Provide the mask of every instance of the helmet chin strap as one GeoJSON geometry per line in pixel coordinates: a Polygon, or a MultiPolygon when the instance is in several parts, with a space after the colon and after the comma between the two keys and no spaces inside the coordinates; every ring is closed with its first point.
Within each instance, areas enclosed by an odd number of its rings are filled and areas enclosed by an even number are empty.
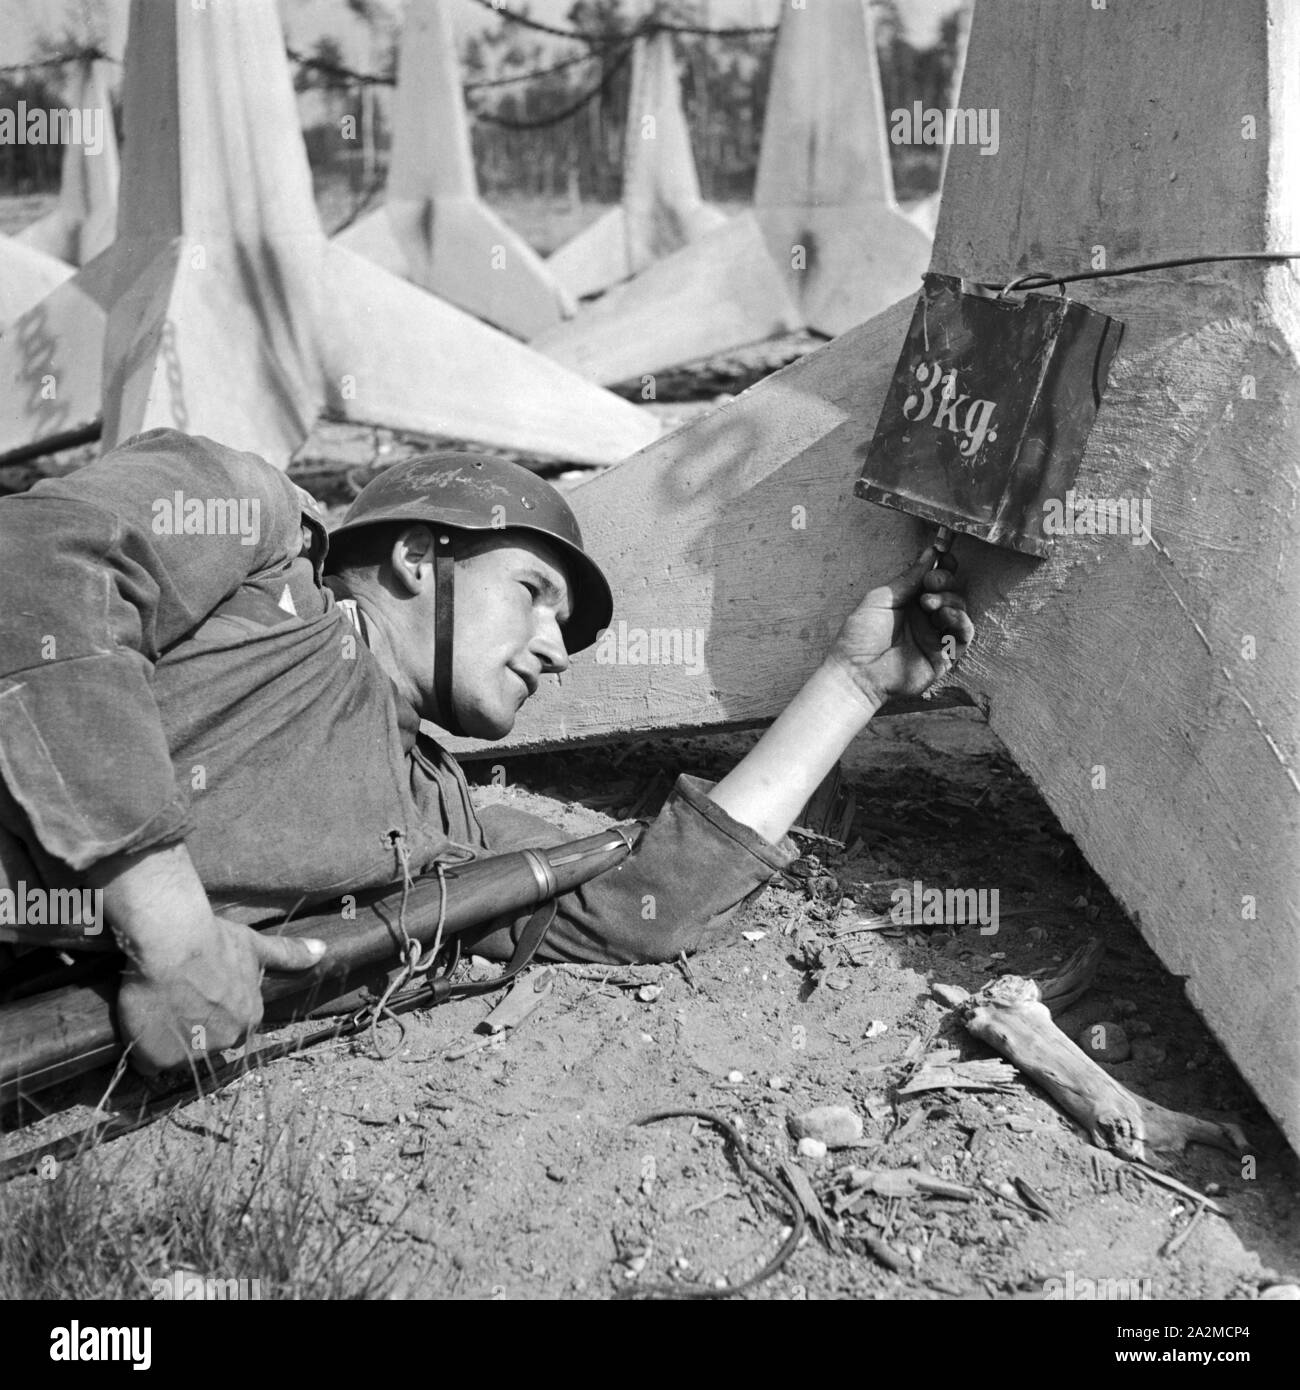
{"type": "Polygon", "coordinates": [[[434,693],[439,725],[450,733],[459,736],[466,734],[455,713],[452,691],[452,646],[454,627],[454,557],[450,535],[437,534],[435,544],[435,590],[434,693]]]}

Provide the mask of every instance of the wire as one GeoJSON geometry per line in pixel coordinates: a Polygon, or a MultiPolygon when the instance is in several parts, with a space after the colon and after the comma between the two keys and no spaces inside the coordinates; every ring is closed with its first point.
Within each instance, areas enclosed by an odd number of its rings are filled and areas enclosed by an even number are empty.
{"type": "Polygon", "coordinates": [[[742,1163],[774,1190],[791,1212],[792,1223],[790,1232],[775,1255],[757,1273],[737,1283],[719,1286],[652,1284],[623,1291],[623,1297],[698,1300],[726,1299],[748,1290],[778,1273],[797,1248],[805,1230],[805,1216],[802,1204],[783,1180],[757,1163],[744,1140],[732,1124],[713,1112],[691,1109],[666,1109],[645,1114],[632,1122],[633,1126],[642,1126],[672,1118],[694,1118],[710,1124],[721,1130],[733,1146],[742,1163]]]}
{"type": "Polygon", "coordinates": [[[546,116],[528,120],[510,118],[482,111],[472,111],[475,119],[508,129],[518,130],[537,129],[555,125],[571,117],[604,93],[618,74],[627,63],[633,50],[633,46],[630,42],[606,70],[599,82],[576,100],[563,108],[546,116]]]}
{"type": "Polygon", "coordinates": [[[712,37],[774,36],[777,31],[777,26],[738,26],[718,28],[652,20],[647,20],[644,26],[646,32],[666,31],[672,33],[697,36],[712,37]]]}
{"type": "Polygon", "coordinates": [[[397,82],[394,75],[363,72],[329,60],[310,57],[286,46],[285,52],[290,61],[302,68],[312,69],[342,79],[343,81],[363,85],[378,85],[393,86],[397,82]]]}
{"type": "MultiPolygon", "coordinates": [[[[361,71],[326,59],[314,58],[287,47],[286,54],[289,60],[301,68],[317,71],[338,79],[342,82],[360,85],[395,86],[398,80],[395,75],[361,71]]],[[[466,94],[477,90],[501,87],[546,77],[574,66],[592,61],[598,54],[587,52],[552,65],[509,76],[478,80],[462,84],[462,92],[466,94]]]]}
{"type": "Polygon", "coordinates": [[[1254,260],[1272,262],[1283,262],[1300,258],[1300,251],[1271,253],[1220,253],[1150,262],[1116,269],[1078,272],[1062,276],[1053,276],[1044,272],[1029,273],[1007,283],[999,292],[999,299],[1016,289],[1037,289],[1080,281],[1121,276],[1190,265],[1221,262],[1254,260]]]}
{"type": "Polygon", "coordinates": [[[48,58],[10,64],[0,67],[0,74],[42,69],[92,61],[105,61],[115,63],[121,62],[96,46],[90,46],[84,49],[68,51],[48,58]]]}
{"type": "Polygon", "coordinates": [[[639,34],[649,34],[661,31],[692,35],[715,37],[738,37],[754,35],[772,35],[777,31],[775,26],[732,27],[715,29],[704,26],[682,24],[648,17],[635,27],[630,34],[614,36],[552,26],[507,8],[495,0],[474,0],[482,7],[490,10],[505,20],[556,37],[571,39],[597,46],[620,42],[624,38],[639,34]]]}
{"type": "Polygon", "coordinates": [[[587,52],[565,60],[548,67],[510,76],[477,80],[463,85],[463,91],[467,92],[504,86],[546,77],[574,66],[593,61],[599,55],[593,52],[587,52]]]}
{"type": "Polygon", "coordinates": [[[556,37],[573,39],[595,46],[605,45],[618,40],[606,35],[598,35],[576,30],[555,27],[509,9],[493,0],[474,0],[482,7],[491,11],[503,19],[529,29],[556,37]]]}

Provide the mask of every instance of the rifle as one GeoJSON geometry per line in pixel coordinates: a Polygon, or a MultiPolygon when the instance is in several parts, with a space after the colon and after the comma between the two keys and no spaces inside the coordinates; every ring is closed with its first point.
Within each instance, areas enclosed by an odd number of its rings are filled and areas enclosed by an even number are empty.
{"type": "MultiPolygon", "coordinates": [[[[357,902],[355,920],[345,919],[339,906],[266,928],[277,935],[323,939],[328,947],[320,964],[305,972],[268,974],[261,985],[264,1002],[294,1000],[289,1017],[303,1017],[324,1001],[354,988],[358,975],[396,963],[405,944],[399,918],[410,938],[427,947],[437,934],[440,916],[445,939],[503,916],[515,916],[565,893],[621,862],[631,852],[641,826],[614,827],[597,835],[543,849],[526,849],[442,868],[440,875],[424,875],[406,888],[388,889],[357,902]]],[[[58,989],[0,1008],[0,1104],[5,1104],[116,1060],[124,1050],[114,1019],[115,978],[58,989]]],[[[472,989],[474,993],[501,986],[528,963],[554,913],[534,913],[523,933],[514,957],[503,975],[472,989]]],[[[433,982],[432,1003],[449,997],[459,989],[442,978],[433,982]]]]}

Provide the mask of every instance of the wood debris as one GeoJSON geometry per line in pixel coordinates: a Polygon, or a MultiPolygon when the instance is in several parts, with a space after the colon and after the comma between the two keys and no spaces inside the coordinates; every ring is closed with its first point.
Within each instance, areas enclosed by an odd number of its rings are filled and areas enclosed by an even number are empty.
{"type": "Polygon", "coordinates": [[[1246,1151],[1245,1136],[1236,1125],[1205,1120],[1166,1109],[1129,1092],[1057,1027],[1035,981],[1006,975],[958,1004],[969,1033],[991,1046],[1042,1087],[1062,1108],[1082,1125],[1093,1143],[1131,1160],[1144,1160],[1152,1149],[1181,1151],[1191,1142],[1205,1143],[1237,1154],[1246,1151]]]}
{"type": "Polygon", "coordinates": [[[851,1193],[872,1194],[883,1197],[896,1198],[929,1195],[964,1201],[974,1200],[977,1195],[973,1188],[912,1169],[870,1169],[852,1167],[847,1170],[848,1189],[851,1193]]]}
{"type": "Polygon", "coordinates": [[[927,1062],[912,1080],[900,1089],[899,1094],[904,1095],[938,1089],[1005,1090],[1016,1078],[1016,1068],[996,1059],[988,1059],[935,1065],[927,1062]]]}
{"type": "Polygon", "coordinates": [[[842,1254],[844,1250],[843,1243],[834,1224],[827,1215],[807,1175],[798,1165],[782,1159],[781,1175],[788,1186],[798,1199],[811,1227],[830,1251],[836,1254],[842,1254]]]}

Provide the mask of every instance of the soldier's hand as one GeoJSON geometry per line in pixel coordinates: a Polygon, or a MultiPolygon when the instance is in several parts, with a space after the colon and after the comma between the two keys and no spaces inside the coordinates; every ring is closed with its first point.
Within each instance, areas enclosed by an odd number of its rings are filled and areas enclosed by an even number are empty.
{"type": "Polygon", "coordinates": [[[236,1045],[262,1020],[261,977],[264,969],[307,970],[324,955],[325,943],[308,939],[271,937],[214,915],[184,843],[175,843],[101,860],[87,872],[88,884],[103,889],[105,913],[128,960],[118,999],[119,1022],[134,1065],[145,1074],[195,1062],[207,1052],[236,1045]]]}
{"type": "Polygon", "coordinates": [[[324,952],[323,943],[294,938],[269,936],[208,913],[207,920],[176,927],[172,934],[135,955],[123,975],[118,998],[119,1022],[135,1068],[147,1075],[199,1061],[206,1053],[237,1045],[260,1023],[262,1016],[261,980],[264,970],[306,970],[317,964],[324,952]]]}
{"type": "Polygon", "coordinates": [[[911,566],[887,583],[870,591],[844,623],[826,659],[846,670],[861,690],[879,704],[892,697],[907,697],[921,694],[960,659],[974,637],[974,629],[954,574],[956,561],[945,553],[938,569],[932,569],[939,552],[928,546],[911,566]]]}

